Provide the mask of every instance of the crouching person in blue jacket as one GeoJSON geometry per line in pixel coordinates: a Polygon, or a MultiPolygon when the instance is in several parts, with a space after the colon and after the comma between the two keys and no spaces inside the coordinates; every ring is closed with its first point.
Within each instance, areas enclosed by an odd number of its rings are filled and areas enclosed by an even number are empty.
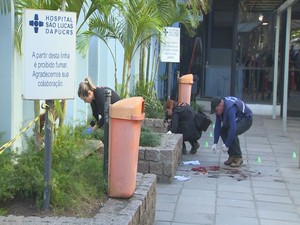
{"type": "Polygon", "coordinates": [[[199,140],[202,134],[202,131],[197,128],[194,120],[196,113],[192,107],[189,104],[185,103],[178,103],[170,99],[168,99],[165,103],[165,109],[167,117],[167,118],[171,119],[170,120],[168,127],[168,131],[174,133],[178,133],[183,134],[183,141],[182,154],[187,154],[186,146],[184,141],[188,141],[191,145],[192,147],[190,153],[194,155],[199,147],[198,139],[199,140]]]}
{"type": "Polygon", "coordinates": [[[241,100],[235,97],[229,96],[230,97],[219,98],[215,98],[211,100],[211,114],[215,113],[216,117],[214,132],[214,143],[212,147],[213,151],[217,151],[216,150],[217,145],[220,135],[223,141],[222,150],[228,153],[229,157],[224,163],[225,165],[229,165],[232,167],[237,167],[241,166],[243,162],[242,153],[238,136],[244,133],[251,127],[252,123],[252,112],[245,103],[241,100]]]}

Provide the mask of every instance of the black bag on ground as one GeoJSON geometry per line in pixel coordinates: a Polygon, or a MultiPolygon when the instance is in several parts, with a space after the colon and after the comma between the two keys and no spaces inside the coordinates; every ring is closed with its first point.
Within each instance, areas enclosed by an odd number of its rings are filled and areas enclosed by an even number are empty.
{"type": "Polygon", "coordinates": [[[203,131],[206,131],[209,126],[212,122],[209,116],[208,116],[204,113],[200,111],[198,111],[195,116],[194,121],[195,119],[195,124],[197,128],[203,131]]]}

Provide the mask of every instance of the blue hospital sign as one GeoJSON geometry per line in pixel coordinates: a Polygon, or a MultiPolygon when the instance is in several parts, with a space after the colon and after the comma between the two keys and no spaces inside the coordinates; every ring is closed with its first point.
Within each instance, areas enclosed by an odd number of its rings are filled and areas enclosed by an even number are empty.
{"type": "Polygon", "coordinates": [[[24,82],[23,97],[25,99],[36,99],[40,100],[55,99],[73,99],[75,94],[75,71],[76,27],[76,13],[70,12],[53,11],[47,10],[41,10],[25,9],[23,17],[23,43],[24,53],[23,57],[24,69],[23,84],[24,82]]]}

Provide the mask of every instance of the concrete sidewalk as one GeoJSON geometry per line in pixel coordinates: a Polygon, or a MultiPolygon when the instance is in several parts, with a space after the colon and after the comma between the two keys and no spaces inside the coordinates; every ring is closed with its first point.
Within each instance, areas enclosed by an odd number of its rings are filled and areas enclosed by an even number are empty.
{"type": "MultiPolygon", "coordinates": [[[[199,141],[200,147],[196,155],[184,155],[181,161],[191,161],[198,160],[201,165],[180,165],[176,175],[190,177],[188,181],[178,181],[174,179],[173,184],[157,184],[157,196],[155,225],[189,225],[193,224],[206,225],[300,225],[300,176],[299,161],[300,139],[300,118],[288,118],[286,135],[283,134],[281,118],[274,120],[269,116],[254,116],[253,126],[246,133],[240,136],[240,140],[244,159],[243,167],[233,168],[222,164],[229,156],[221,152],[213,153],[211,147],[213,140],[210,134],[214,132],[212,126],[204,133],[199,141]],[[193,167],[202,171],[192,171],[193,167]]],[[[220,139],[218,146],[223,142],[220,139]]]]}

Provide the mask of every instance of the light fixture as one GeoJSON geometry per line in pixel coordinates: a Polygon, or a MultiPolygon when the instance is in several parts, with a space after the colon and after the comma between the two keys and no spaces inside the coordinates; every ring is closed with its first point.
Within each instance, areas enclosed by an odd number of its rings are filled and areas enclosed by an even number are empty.
{"type": "Polygon", "coordinates": [[[260,20],[258,21],[263,21],[264,16],[261,14],[260,14],[258,18],[260,20]]]}

